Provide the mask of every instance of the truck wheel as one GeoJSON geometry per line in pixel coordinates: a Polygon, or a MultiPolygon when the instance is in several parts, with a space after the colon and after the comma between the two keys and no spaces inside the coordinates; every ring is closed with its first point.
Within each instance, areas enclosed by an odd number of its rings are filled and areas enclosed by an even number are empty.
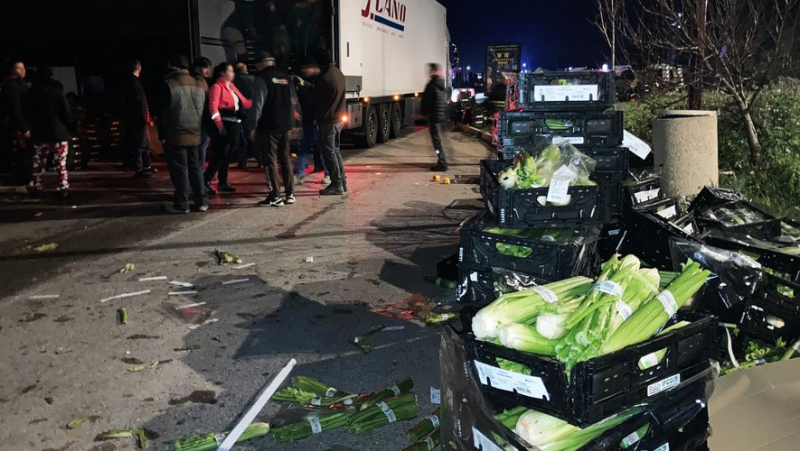
{"type": "Polygon", "coordinates": [[[360,131],[363,135],[361,142],[362,147],[369,148],[374,147],[377,141],[378,129],[378,115],[373,105],[367,106],[364,121],[360,131]]]}
{"type": "Polygon", "coordinates": [[[379,125],[377,138],[379,143],[384,143],[390,141],[391,127],[391,104],[387,103],[382,103],[378,105],[378,119],[379,117],[378,125],[379,125]]]}
{"type": "Polygon", "coordinates": [[[390,134],[391,138],[397,138],[403,125],[402,112],[401,106],[399,102],[393,102],[391,109],[391,123],[390,134]]]}

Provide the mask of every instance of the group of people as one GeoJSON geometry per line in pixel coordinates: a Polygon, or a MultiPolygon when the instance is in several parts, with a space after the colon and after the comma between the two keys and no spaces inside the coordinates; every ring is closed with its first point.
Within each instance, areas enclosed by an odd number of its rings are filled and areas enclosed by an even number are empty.
{"type": "MultiPolygon", "coordinates": [[[[209,81],[211,63],[203,58],[190,67],[188,57],[176,55],[169,62],[170,73],[165,77],[163,87],[154,98],[158,113],[155,121],[165,147],[164,152],[175,191],[174,203],[168,210],[175,213],[188,213],[190,187],[196,210],[207,211],[208,197],[220,192],[233,193],[237,191],[228,181],[228,167],[250,143],[264,168],[269,194],[258,205],[276,207],[295,203],[295,176],[305,174],[307,157],[318,143],[326,171],[330,174],[330,185],[319,191],[321,195],[343,195],[348,192],[340,146],[341,118],[345,109],[345,80],[327,49],[317,49],[313,59],[306,62],[301,69],[302,77],[290,76],[277,67],[275,59],[267,53],[260,54],[255,63],[257,74],[248,83],[238,85],[247,88],[247,95],[238,87],[236,66],[224,62],[215,68],[209,81]],[[290,146],[291,131],[301,122],[305,132],[297,168],[293,168],[290,146]],[[215,189],[211,186],[216,177],[219,181],[215,189]],[[210,154],[205,167],[207,147],[210,154]],[[282,194],[279,179],[284,183],[282,194]]],[[[138,96],[135,84],[129,96],[138,107],[127,109],[135,113],[134,127],[151,122],[149,108],[138,96]]],[[[146,142],[135,135],[129,140],[137,175],[149,176],[148,166],[135,146],[145,146],[146,142]]],[[[244,79],[247,67],[239,67],[239,76],[244,79]]]]}

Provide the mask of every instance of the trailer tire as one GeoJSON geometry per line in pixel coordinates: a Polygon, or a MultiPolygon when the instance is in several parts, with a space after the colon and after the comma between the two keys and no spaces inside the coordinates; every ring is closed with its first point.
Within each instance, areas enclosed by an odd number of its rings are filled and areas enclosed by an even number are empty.
{"type": "Polygon", "coordinates": [[[391,103],[381,103],[377,105],[378,117],[378,132],[377,141],[381,143],[387,143],[391,138],[391,103]]]}
{"type": "Polygon", "coordinates": [[[402,108],[400,102],[393,102],[391,108],[391,117],[390,138],[397,138],[403,126],[402,108]]]}
{"type": "Polygon", "coordinates": [[[371,105],[367,105],[363,123],[361,130],[361,134],[363,135],[361,139],[361,146],[367,148],[371,148],[375,146],[378,136],[378,115],[376,109],[371,105]]]}

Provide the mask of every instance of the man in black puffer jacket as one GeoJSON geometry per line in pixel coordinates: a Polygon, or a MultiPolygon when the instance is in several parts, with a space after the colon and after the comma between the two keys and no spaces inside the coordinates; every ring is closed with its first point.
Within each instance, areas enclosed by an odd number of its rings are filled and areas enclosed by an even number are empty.
{"type": "Polygon", "coordinates": [[[432,171],[446,171],[448,167],[445,153],[442,142],[441,123],[446,121],[448,116],[447,109],[447,103],[448,95],[446,90],[444,81],[440,74],[442,69],[438,63],[429,63],[430,80],[425,89],[422,100],[422,112],[428,119],[430,131],[434,149],[437,155],[438,163],[431,168],[432,171]]]}

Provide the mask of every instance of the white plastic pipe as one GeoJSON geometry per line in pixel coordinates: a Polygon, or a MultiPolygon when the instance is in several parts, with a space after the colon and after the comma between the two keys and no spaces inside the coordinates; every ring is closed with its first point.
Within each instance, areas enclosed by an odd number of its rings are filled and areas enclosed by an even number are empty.
{"type": "Polygon", "coordinates": [[[262,391],[258,396],[255,402],[240,420],[232,431],[227,435],[225,439],[219,447],[217,451],[229,451],[233,446],[245,430],[252,422],[288,376],[297,363],[295,359],[291,359],[288,363],[272,380],[262,391]]]}

